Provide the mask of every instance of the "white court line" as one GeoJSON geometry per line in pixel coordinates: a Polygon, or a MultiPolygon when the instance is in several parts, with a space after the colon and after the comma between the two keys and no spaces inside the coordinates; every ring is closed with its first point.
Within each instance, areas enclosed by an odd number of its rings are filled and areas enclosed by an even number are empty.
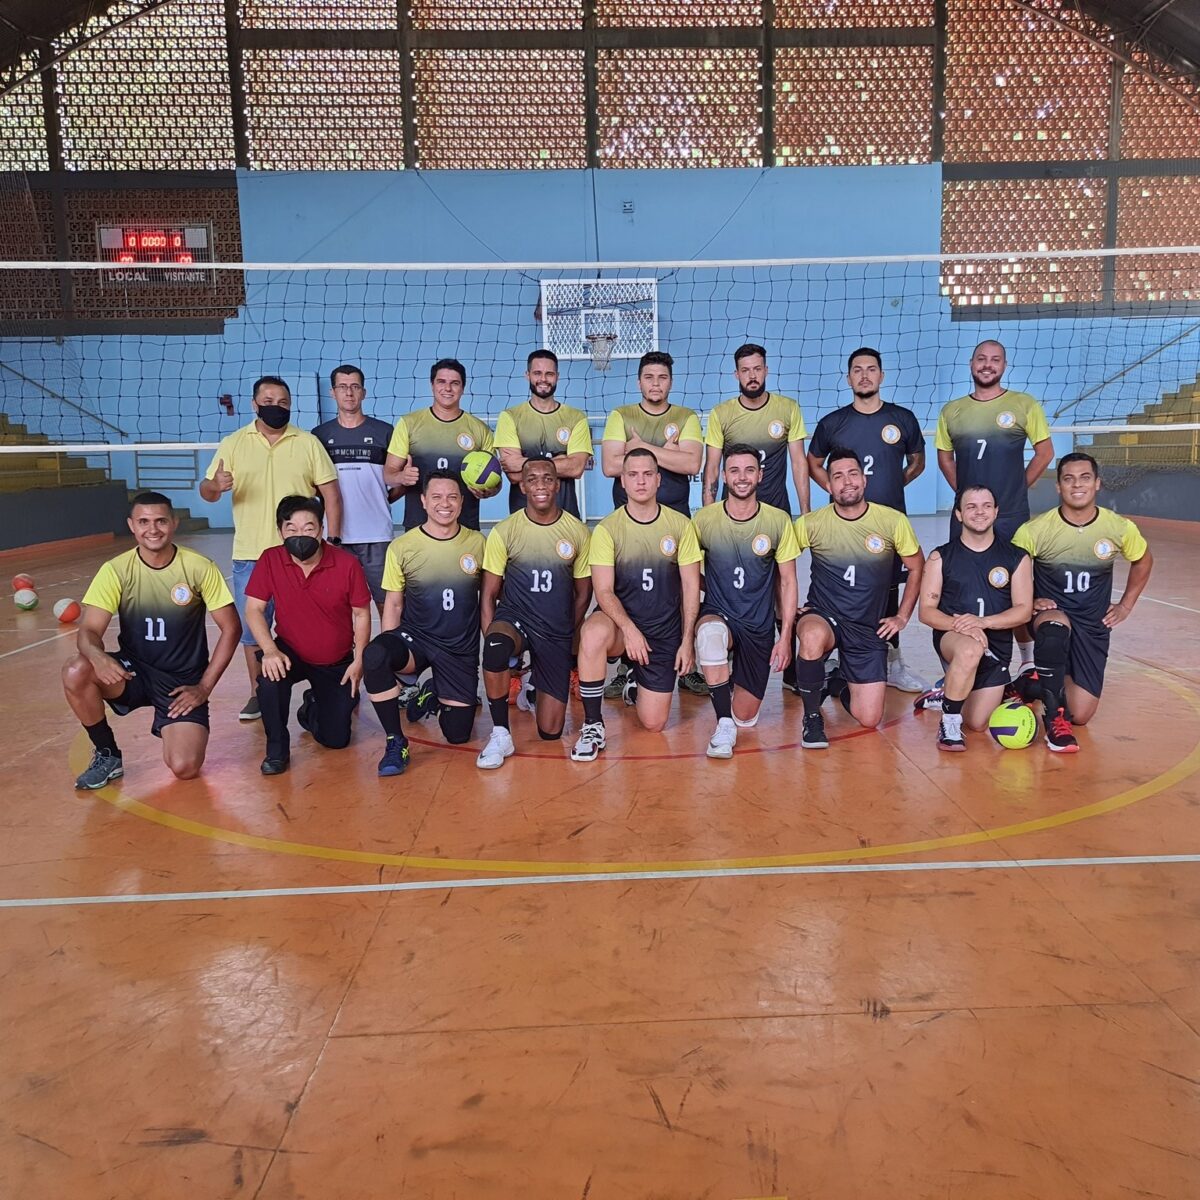
{"type": "Polygon", "coordinates": [[[182,902],[450,890],[469,888],[514,887],[536,885],[793,875],[825,875],[901,873],[1142,865],[1200,864],[1200,854],[1113,857],[947,861],[812,865],[648,871],[416,881],[408,882],[194,892],[0,899],[0,908],[27,908],[168,902],[182,902]]]}
{"type": "Polygon", "coordinates": [[[1183,605],[1163,600],[1148,596],[1144,596],[1141,598],[1151,602],[1193,613],[1200,615],[1200,609],[1193,608],[1183,605]]]}
{"type": "Polygon", "coordinates": [[[0,653],[0,659],[15,655],[70,635],[77,633],[77,630],[71,629],[40,640],[15,649],[0,653]]]}

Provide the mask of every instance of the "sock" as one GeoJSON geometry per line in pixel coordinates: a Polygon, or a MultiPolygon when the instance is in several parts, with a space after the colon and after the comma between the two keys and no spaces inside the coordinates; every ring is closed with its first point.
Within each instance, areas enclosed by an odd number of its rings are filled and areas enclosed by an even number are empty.
{"type": "Polygon", "coordinates": [[[944,696],[942,710],[945,715],[960,717],[965,703],[965,699],[954,700],[944,696]]]}
{"type": "Polygon", "coordinates": [[[846,712],[852,716],[850,686],[840,671],[840,661],[838,666],[828,677],[825,682],[826,694],[838,700],[846,712]]]}
{"type": "Polygon", "coordinates": [[[503,697],[496,699],[488,698],[488,704],[494,727],[509,729],[509,721],[508,698],[507,693],[503,697]]]}
{"type": "Polygon", "coordinates": [[[115,737],[106,717],[102,716],[99,722],[92,725],[84,725],[85,730],[96,749],[106,751],[113,756],[119,756],[120,752],[115,741],[115,737]]]}
{"type": "Polygon", "coordinates": [[[578,688],[584,711],[585,722],[593,724],[598,723],[603,725],[603,720],[601,708],[605,684],[605,680],[585,680],[580,678],[578,688]]]}
{"type": "Polygon", "coordinates": [[[814,660],[796,659],[796,683],[803,703],[805,716],[809,717],[817,713],[820,707],[824,685],[824,665],[820,659],[814,660]]]}
{"type": "Polygon", "coordinates": [[[710,698],[718,720],[732,718],[731,701],[731,695],[732,689],[729,680],[720,684],[710,684],[710,698]]]}
{"type": "Polygon", "coordinates": [[[1052,620],[1040,624],[1035,633],[1036,658],[1035,665],[1046,718],[1054,716],[1058,709],[1065,707],[1065,677],[1069,653],[1071,630],[1065,626],[1052,620]]]}
{"type": "Polygon", "coordinates": [[[1027,667],[1032,667],[1034,663],[1034,641],[1027,641],[1016,640],[1016,645],[1019,653],[1020,661],[1020,670],[1024,670],[1027,667]]]}
{"type": "Polygon", "coordinates": [[[390,739],[403,736],[400,713],[399,701],[397,697],[372,701],[373,707],[386,736],[390,739]]]}

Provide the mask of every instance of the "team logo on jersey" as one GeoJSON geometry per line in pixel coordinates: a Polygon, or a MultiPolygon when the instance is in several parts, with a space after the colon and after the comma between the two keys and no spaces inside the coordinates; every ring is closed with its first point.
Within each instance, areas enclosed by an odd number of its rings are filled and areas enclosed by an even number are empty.
{"type": "Polygon", "coordinates": [[[194,594],[188,585],[182,582],[175,585],[171,590],[170,595],[173,602],[178,606],[186,606],[192,602],[194,594]]]}
{"type": "Polygon", "coordinates": [[[1006,430],[1011,429],[1015,426],[1016,418],[1014,414],[1010,411],[1005,410],[996,415],[996,425],[1000,428],[1006,430]]]}
{"type": "Polygon", "coordinates": [[[555,550],[559,557],[565,561],[571,561],[575,557],[576,551],[574,544],[567,540],[563,539],[558,541],[555,546],[555,550]]]}
{"type": "Polygon", "coordinates": [[[1095,544],[1093,549],[1097,558],[1106,561],[1113,558],[1116,553],[1116,546],[1112,541],[1106,538],[1101,538],[1095,544]]]}
{"type": "Polygon", "coordinates": [[[660,543],[660,549],[663,555],[669,557],[675,554],[677,549],[677,542],[672,536],[668,535],[663,537],[660,543]]]}
{"type": "Polygon", "coordinates": [[[872,554],[878,554],[883,552],[887,547],[886,539],[877,534],[868,534],[864,541],[865,548],[872,554]]]}
{"type": "Polygon", "coordinates": [[[569,442],[571,432],[569,428],[564,426],[565,427],[559,427],[556,432],[556,438],[559,443],[566,446],[569,442]]]}
{"type": "Polygon", "coordinates": [[[786,431],[786,428],[783,422],[778,420],[772,420],[769,424],[767,429],[769,436],[773,439],[777,440],[783,437],[786,431]]]}
{"type": "Polygon", "coordinates": [[[467,553],[460,558],[460,567],[465,574],[474,576],[478,571],[478,563],[474,555],[467,553]]]}
{"type": "Polygon", "coordinates": [[[473,449],[475,445],[474,440],[470,434],[464,433],[460,433],[456,439],[458,446],[465,451],[469,451],[473,449]]]}
{"type": "Polygon", "coordinates": [[[1002,588],[1008,585],[1010,578],[1008,570],[1001,566],[991,568],[987,577],[990,584],[996,588],[1002,588]]]}
{"type": "Polygon", "coordinates": [[[893,424],[889,424],[884,426],[881,432],[881,437],[884,442],[890,445],[894,445],[900,440],[901,432],[898,427],[893,424]]]}
{"type": "Polygon", "coordinates": [[[680,431],[680,427],[673,422],[667,424],[664,429],[664,435],[666,440],[670,440],[677,437],[680,431]]]}
{"type": "Polygon", "coordinates": [[[762,557],[769,553],[772,548],[771,538],[766,534],[755,535],[751,543],[751,549],[756,556],[762,557]]]}

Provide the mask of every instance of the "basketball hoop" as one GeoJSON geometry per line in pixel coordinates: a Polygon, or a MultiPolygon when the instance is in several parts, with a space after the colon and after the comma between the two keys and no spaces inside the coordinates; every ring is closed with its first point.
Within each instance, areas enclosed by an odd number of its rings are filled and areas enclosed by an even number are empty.
{"type": "Polygon", "coordinates": [[[610,369],[612,352],[617,341],[617,335],[612,333],[586,334],[586,340],[589,345],[593,366],[598,371],[606,372],[610,369]]]}

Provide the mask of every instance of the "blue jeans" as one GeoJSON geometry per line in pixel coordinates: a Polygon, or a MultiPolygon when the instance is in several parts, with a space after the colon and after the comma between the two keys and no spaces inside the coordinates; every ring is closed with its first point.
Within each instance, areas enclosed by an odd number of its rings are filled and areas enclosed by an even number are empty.
{"type": "MultiPolygon", "coordinates": [[[[246,594],[245,589],[257,560],[233,560],[231,580],[235,606],[242,623],[242,632],[240,644],[244,646],[252,646],[257,644],[255,639],[246,622],[246,594]]],[[[267,604],[265,616],[269,628],[273,624],[274,604],[272,600],[267,604]]]]}

